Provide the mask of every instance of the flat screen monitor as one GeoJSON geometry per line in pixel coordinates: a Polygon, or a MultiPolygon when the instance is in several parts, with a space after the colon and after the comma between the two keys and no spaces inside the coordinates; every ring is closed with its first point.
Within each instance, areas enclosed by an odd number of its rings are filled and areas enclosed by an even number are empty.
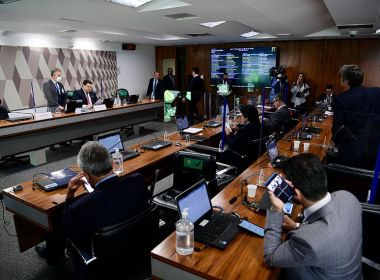
{"type": "Polygon", "coordinates": [[[245,48],[211,48],[211,86],[216,86],[221,83],[221,80],[224,72],[228,72],[232,87],[238,87],[249,88],[270,86],[270,69],[277,66],[278,55],[278,51],[277,47],[249,47],[245,48]]]}

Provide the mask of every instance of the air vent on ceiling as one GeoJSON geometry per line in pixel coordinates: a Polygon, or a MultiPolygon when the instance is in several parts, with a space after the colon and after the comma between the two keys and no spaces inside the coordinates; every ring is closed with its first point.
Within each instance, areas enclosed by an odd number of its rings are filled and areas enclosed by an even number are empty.
{"type": "Polygon", "coordinates": [[[337,26],[339,30],[344,30],[351,29],[349,30],[356,29],[371,29],[373,28],[373,24],[349,24],[347,25],[339,25],[337,26]]]}
{"type": "Polygon", "coordinates": [[[197,37],[210,36],[214,36],[214,35],[207,33],[187,33],[189,34],[185,34],[185,35],[193,37],[197,37]]]}
{"type": "Polygon", "coordinates": [[[177,14],[173,14],[164,16],[174,20],[186,20],[190,19],[199,18],[198,16],[192,14],[186,13],[181,13],[177,14]]]}
{"type": "Polygon", "coordinates": [[[0,4],[8,4],[14,2],[19,1],[21,0],[0,0],[0,4]]]}
{"type": "Polygon", "coordinates": [[[59,17],[57,19],[64,21],[79,22],[83,23],[84,22],[86,21],[74,19],[65,18],[59,17]]]}

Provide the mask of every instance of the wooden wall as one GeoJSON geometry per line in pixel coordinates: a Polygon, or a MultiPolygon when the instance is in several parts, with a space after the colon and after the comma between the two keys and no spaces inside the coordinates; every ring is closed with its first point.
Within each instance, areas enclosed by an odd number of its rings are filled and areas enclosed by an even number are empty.
{"type": "MultiPolygon", "coordinates": [[[[363,85],[370,86],[380,86],[380,39],[345,39],[343,40],[318,40],[296,41],[256,42],[209,45],[197,45],[181,46],[186,48],[186,64],[187,74],[190,75],[192,66],[199,66],[201,73],[205,75],[206,87],[209,92],[215,92],[215,88],[211,88],[209,84],[210,78],[210,50],[214,47],[246,47],[275,46],[279,48],[279,65],[286,65],[286,70],[290,84],[296,80],[299,71],[304,72],[306,80],[311,88],[311,95],[309,99],[309,105],[314,103],[315,98],[321,94],[324,90],[326,85],[330,83],[334,85],[336,94],[342,90],[340,83],[339,72],[340,67],[345,64],[358,64],[364,72],[365,76],[363,85]]],[[[165,75],[166,69],[162,69],[162,58],[176,58],[176,46],[169,47],[156,47],[156,69],[165,75]]]]}

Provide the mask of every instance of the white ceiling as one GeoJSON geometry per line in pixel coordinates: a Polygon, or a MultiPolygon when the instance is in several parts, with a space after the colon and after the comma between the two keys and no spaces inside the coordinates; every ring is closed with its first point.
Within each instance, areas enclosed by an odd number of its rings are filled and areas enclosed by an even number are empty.
{"type": "Polygon", "coordinates": [[[373,34],[380,26],[380,0],[220,0],[154,0],[150,3],[136,9],[110,3],[103,0],[19,0],[8,4],[0,4],[0,35],[4,36],[21,33],[33,33],[49,35],[65,38],[91,38],[102,41],[121,42],[154,45],[175,45],[273,40],[288,40],[318,38],[344,38],[357,31],[356,37],[380,37],[373,34]],[[184,2],[190,5],[184,7],[141,12],[141,10],[174,3],[172,2],[184,2]],[[200,18],[179,21],[170,19],[164,16],[179,13],[189,13],[200,18]],[[374,28],[358,29],[338,29],[336,25],[350,25],[353,24],[372,24],[374,28]],[[227,22],[212,29],[200,26],[196,23],[227,20],[227,22]],[[244,39],[239,35],[252,30],[259,31],[261,34],[250,39],[244,39]],[[184,35],[191,33],[209,33],[209,36],[195,37],[184,35]],[[66,29],[79,31],[74,33],[58,32],[66,29]],[[286,36],[276,35],[290,33],[294,35],[286,36]],[[179,37],[184,39],[172,40],[179,37]]]}

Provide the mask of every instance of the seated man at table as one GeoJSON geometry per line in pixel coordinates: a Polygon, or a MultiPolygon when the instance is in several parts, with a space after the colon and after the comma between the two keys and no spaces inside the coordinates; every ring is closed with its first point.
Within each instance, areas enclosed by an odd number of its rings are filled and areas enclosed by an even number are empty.
{"type": "Polygon", "coordinates": [[[90,141],[83,145],[77,157],[77,163],[82,171],[76,176],[71,179],[68,186],[62,221],[62,229],[58,229],[47,237],[47,246],[39,245],[36,249],[40,256],[45,257],[49,263],[54,264],[62,258],[65,245],[65,239],[67,235],[78,243],[85,244],[89,242],[91,234],[98,228],[115,224],[134,216],[144,210],[149,206],[150,195],[148,189],[145,187],[142,175],[137,173],[126,177],[119,177],[114,174],[112,170],[112,161],[109,151],[102,145],[97,142],[90,141]],[[74,198],[74,194],[79,188],[83,187],[83,182],[82,178],[86,178],[87,180],[94,189],[94,191],[77,199],[74,198]]]}
{"type": "Polygon", "coordinates": [[[281,137],[283,133],[285,133],[289,130],[290,126],[291,119],[290,118],[290,114],[285,102],[282,94],[279,94],[274,97],[273,107],[277,110],[276,111],[272,113],[270,119],[264,119],[264,124],[266,128],[267,129],[268,129],[270,134],[277,137],[281,137]]]}
{"type": "Polygon", "coordinates": [[[82,100],[84,105],[86,105],[89,107],[87,108],[92,108],[95,103],[96,103],[98,99],[95,92],[92,91],[92,85],[93,85],[92,81],[86,79],[86,80],[83,81],[82,88],[75,91],[73,95],[72,99],[77,100],[82,100]]]}
{"type": "Polygon", "coordinates": [[[283,211],[284,203],[271,192],[268,193],[272,204],[271,210],[267,210],[264,243],[264,259],[270,265],[285,268],[286,279],[330,279],[349,280],[362,279],[362,233],[361,220],[362,212],[360,203],[352,194],[346,191],[338,191],[330,194],[327,190],[327,177],[322,162],[313,154],[305,153],[293,157],[284,162],[283,171],[288,183],[294,190],[294,200],[302,205],[304,219],[300,225],[292,221],[288,216],[284,216],[283,211]],[[290,229],[284,241],[282,237],[283,229],[290,229]]]}
{"type": "Polygon", "coordinates": [[[247,154],[247,145],[249,141],[260,138],[260,123],[257,109],[252,105],[246,105],[241,107],[241,111],[243,119],[243,124],[239,125],[235,125],[231,127],[226,127],[227,143],[229,148],[230,149],[240,154],[247,154]]]}

